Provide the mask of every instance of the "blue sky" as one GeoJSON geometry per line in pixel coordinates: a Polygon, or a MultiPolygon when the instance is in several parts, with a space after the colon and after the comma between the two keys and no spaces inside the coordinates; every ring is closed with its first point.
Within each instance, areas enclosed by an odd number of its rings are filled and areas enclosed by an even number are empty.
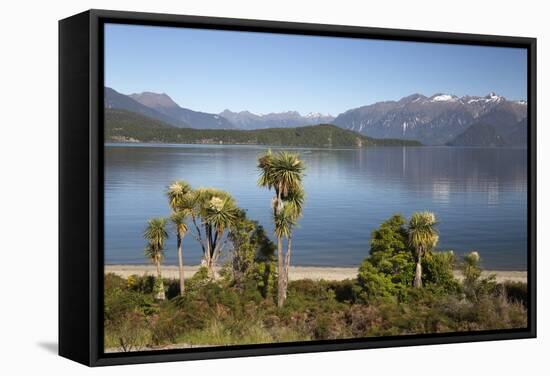
{"type": "Polygon", "coordinates": [[[125,94],[147,91],[166,93],[183,107],[205,112],[218,113],[226,109],[234,111],[247,110],[258,113],[277,112],[295,110],[301,113],[318,112],[336,115],[349,109],[384,100],[396,100],[416,92],[429,96],[437,93],[449,93],[457,95],[485,95],[492,91],[514,100],[527,99],[527,50],[519,49],[357,39],[223,31],[128,25],[108,24],[105,30],[105,85],[125,94]]]}

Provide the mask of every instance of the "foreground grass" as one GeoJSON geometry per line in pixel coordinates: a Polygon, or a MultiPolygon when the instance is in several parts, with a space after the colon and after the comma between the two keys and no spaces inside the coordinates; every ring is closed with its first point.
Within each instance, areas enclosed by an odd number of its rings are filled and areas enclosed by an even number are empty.
{"type": "Polygon", "coordinates": [[[251,323],[243,327],[235,328],[220,321],[214,320],[208,324],[207,328],[192,330],[177,337],[176,343],[183,343],[196,346],[202,346],[206,345],[213,346],[241,345],[250,344],[258,344],[303,341],[310,340],[310,337],[301,335],[287,328],[267,328],[261,323],[251,323]]]}
{"type": "Polygon", "coordinates": [[[134,277],[126,279],[113,275],[105,276],[105,348],[116,351],[132,351],[177,345],[181,347],[220,346],[368,337],[521,328],[527,325],[525,285],[520,283],[497,285],[494,290],[469,299],[462,293],[443,293],[429,289],[410,289],[397,298],[372,299],[368,301],[360,300],[354,292],[356,280],[336,282],[304,280],[290,282],[288,299],[283,308],[277,308],[272,295],[262,296],[253,284],[239,288],[227,285],[223,281],[191,280],[185,297],[177,296],[177,280],[166,280],[168,300],[160,303],[153,299],[151,277],[134,277]]]}

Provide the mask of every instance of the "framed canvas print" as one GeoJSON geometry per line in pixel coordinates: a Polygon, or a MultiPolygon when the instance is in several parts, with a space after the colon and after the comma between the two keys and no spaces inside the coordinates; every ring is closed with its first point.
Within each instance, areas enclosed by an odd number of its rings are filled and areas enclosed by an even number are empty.
{"type": "Polygon", "coordinates": [[[90,366],[508,339],[530,338],[536,336],[536,229],[535,220],[536,40],[531,38],[478,35],[94,10],[59,21],[60,201],[59,354],[90,366]]]}

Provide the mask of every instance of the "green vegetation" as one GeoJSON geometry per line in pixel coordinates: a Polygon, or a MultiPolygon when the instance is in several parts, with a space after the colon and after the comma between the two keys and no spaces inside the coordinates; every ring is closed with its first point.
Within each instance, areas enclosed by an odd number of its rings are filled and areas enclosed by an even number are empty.
{"type": "Polygon", "coordinates": [[[256,130],[226,130],[206,129],[176,128],[154,119],[139,114],[117,109],[105,109],[105,123],[104,138],[106,142],[141,142],[164,143],[201,144],[230,144],[286,146],[293,147],[303,146],[312,147],[329,147],[356,148],[372,146],[419,146],[420,142],[407,140],[389,139],[375,139],[361,135],[358,133],[340,128],[333,125],[321,125],[292,128],[275,128],[256,130]]]}
{"type": "Polygon", "coordinates": [[[183,240],[188,231],[188,227],[186,221],[191,214],[193,209],[193,194],[190,186],[187,182],[179,180],[172,183],[169,187],[166,193],[169,203],[170,208],[172,213],[170,217],[175,229],[177,242],[178,264],[179,269],[180,293],[183,295],[185,288],[183,262],[183,240]]]}
{"type": "Polygon", "coordinates": [[[221,253],[221,250],[224,243],[223,238],[227,231],[237,223],[238,219],[239,211],[233,198],[229,193],[215,188],[200,188],[194,191],[193,200],[194,204],[192,218],[197,230],[197,236],[203,250],[203,263],[206,267],[209,277],[214,278],[214,267],[221,253]],[[196,218],[200,218],[202,230],[196,225],[196,218]]]}
{"type": "Polygon", "coordinates": [[[286,152],[267,153],[258,159],[259,186],[275,191],[271,207],[276,246],[257,222],[249,218],[229,193],[215,188],[193,188],[182,180],[171,183],[166,192],[171,222],[175,233],[180,272],[178,280],[163,279],[161,269],[168,236],[166,218],[155,218],[148,221],[143,235],[146,242],[145,256],[156,265],[157,276],[131,276],[125,279],[110,273],[104,276],[104,346],[111,351],[131,351],[165,347],[216,346],[349,338],[520,328],[526,328],[528,292],[525,283],[497,283],[494,274],[483,278],[479,253],[472,251],[457,261],[453,252],[436,250],[438,238],[436,214],[429,212],[414,212],[408,221],[399,214],[393,215],[371,233],[369,254],[360,265],[356,279],[341,281],[288,280],[293,234],[306,202],[303,181],[305,166],[298,154],[286,152]],[[203,250],[203,265],[191,279],[183,280],[183,242],[190,231],[203,250]],[[214,267],[225,244],[230,248],[228,259],[216,276],[214,267]],[[452,272],[458,268],[464,279],[458,280],[452,272]],[[283,240],[287,249],[283,253],[283,240]]]}
{"type": "Polygon", "coordinates": [[[219,278],[213,280],[205,267],[186,281],[185,295],[179,296],[179,281],[164,279],[167,300],[157,300],[155,278],[150,276],[122,278],[112,274],[105,275],[105,347],[117,351],[132,351],[175,345],[181,347],[269,343],[331,339],[520,328],[527,327],[527,285],[519,282],[497,284],[492,276],[482,279],[479,255],[475,252],[469,253],[459,263],[451,252],[428,251],[422,259],[423,288],[414,287],[416,252],[409,244],[409,225],[399,214],[391,217],[372,233],[369,254],[360,267],[357,279],[341,281],[323,281],[301,280],[289,282],[286,302],[279,308],[276,287],[277,274],[274,265],[274,245],[256,223],[246,218],[242,211],[230,235],[235,248],[230,261],[223,268],[219,278]],[[464,276],[463,282],[454,278],[452,270],[459,267],[464,276]]]}
{"type": "Polygon", "coordinates": [[[292,245],[292,234],[297,222],[298,218],[302,216],[305,194],[302,183],[305,167],[297,154],[285,152],[274,154],[269,151],[258,159],[258,167],[261,172],[258,184],[262,187],[274,190],[275,194],[271,202],[276,235],[277,239],[278,281],[278,306],[282,307],[287,297],[288,277],[292,245]],[[283,238],[287,239],[287,251],[283,256],[283,238]]]}
{"type": "Polygon", "coordinates": [[[422,287],[422,257],[433,249],[436,245],[438,241],[438,234],[435,228],[436,224],[435,215],[429,212],[419,212],[412,215],[409,225],[409,243],[415,249],[416,262],[414,286],[418,288],[422,287]]]}
{"type": "Polygon", "coordinates": [[[165,294],[161,270],[161,266],[164,256],[164,245],[168,235],[165,228],[166,226],[166,220],[163,218],[152,218],[148,223],[144,233],[144,238],[148,241],[144,251],[146,256],[151,262],[155,264],[157,271],[157,278],[155,287],[156,298],[160,300],[165,300],[165,294]]]}

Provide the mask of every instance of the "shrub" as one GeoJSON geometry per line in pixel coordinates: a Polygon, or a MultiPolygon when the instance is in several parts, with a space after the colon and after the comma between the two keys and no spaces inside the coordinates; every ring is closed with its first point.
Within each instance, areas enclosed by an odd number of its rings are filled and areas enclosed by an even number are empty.
{"type": "Polygon", "coordinates": [[[339,302],[354,303],[356,300],[356,292],[357,280],[352,280],[349,279],[341,281],[328,281],[328,288],[332,290],[335,295],[335,299],[339,302]]]}
{"type": "Polygon", "coordinates": [[[127,285],[132,290],[144,294],[153,294],[155,288],[155,284],[156,278],[151,275],[147,275],[141,276],[133,275],[129,277],[127,285]]]}
{"type": "Polygon", "coordinates": [[[528,306],[528,299],[529,295],[527,283],[521,282],[506,281],[501,285],[504,289],[505,294],[508,300],[512,302],[516,302],[521,303],[526,309],[528,306]]]}
{"type": "Polygon", "coordinates": [[[180,289],[179,280],[175,279],[164,279],[164,286],[167,300],[168,299],[172,299],[180,295],[180,289]]]}
{"type": "Polygon", "coordinates": [[[393,296],[396,292],[396,287],[392,280],[391,276],[381,273],[378,269],[373,266],[369,260],[364,260],[360,266],[357,278],[359,288],[358,292],[358,296],[363,302],[367,302],[370,300],[378,298],[387,298],[393,296]]]}
{"type": "Polygon", "coordinates": [[[127,284],[126,280],[119,276],[113,273],[108,273],[104,275],[104,290],[107,291],[111,291],[117,289],[125,289],[127,285],[127,284]]]}
{"type": "MultiPolygon", "coordinates": [[[[176,342],[177,337],[190,328],[200,326],[196,319],[185,309],[180,309],[177,305],[171,304],[168,302],[162,306],[158,314],[156,315],[150,320],[152,340],[155,345],[160,345],[166,343],[172,343],[176,342]]],[[[199,312],[192,312],[193,314],[197,314],[199,312]]]]}
{"type": "Polygon", "coordinates": [[[108,348],[110,345],[118,347],[122,352],[138,351],[147,346],[151,341],[151,334],[147,327],[146,319],[144,314],[136,310],[126,312],[115,321],[110,321],[105,327],[105,341],[108,348]]]}
{"type": "Polygon", "coordinates": [[[272,261],[260,261],[262,262],[257,262],[254,273],[254,277],[256,281],[258,290],[264,298],[273,297],[276,288],[277,278],[276,264],[272,261]]]}
{"type": "Polygon", "coordinates": [[[105,289],[104,300],[104,315],[106,321],[115,321],[126,314],[127,312],[136,311],[141,312],[144,314],[150,314],[156,312],[156,307],[152,298],[152,296],[142,294],[129,290],[115,288],[110,290],[105,289]]]}
{"type": "Polygon", "coordinates": [[[381,326],[383,322],[379,309],[376,305],[353,305],[346,311],[344,319],[346,324],[350,331],[352,337],[365,337],[372,334],[373,329],[381,326]]]}
{"type": "Polygon", "coordinates": [[[335,294],[333,290],[329,288],[328,282],[322,281],[316,281],[308,279],[304,280],[294,281],[289,282],[287,304],[286,302],[283,310],[292,311],[292,310],[302,312],[307,310],[314,311],[332,309],[337,302],[335,298],[335,294]]]}
{"type": "Polygon", "coordinates": [[[205,266],[201,266],[192,277],[186,280],[186,290],[187,290],[186,294],[193,293],[200,290],[200,289],[210,282],[210,278],[208,275],[208,270],[205,266]]]}
{"type": "Polygon", "coordinates": [[[473,251],[464,256],[461,268],[464,277],[463,284],[463,288],[467,298],[472,301],[477,302],[485,296],[495,293],[497,288],[496,279],[496,275],[490,275],[482,279],[481,276],[480,257],[478,252],[473,251]]]}
{"type": "Polygon", "coordinates": [[[256,287],[264,297],[271,295],[275,286],[276,276],[274,260],[275,246],[273,242],[268,238],[263,227],[256,222],[247,218],[244,210],[239,211],[238,219],[231,228],[228,237],[233,247],[231,260],[225,266],[222,271],[223,276],[232,282],[236,287],[241,288],[250,280],[256,281],[256,287]]]}
{"type": "Polygon", "coordinates": [[[446,252],[433,252],[424,257],[422,265],[423,273],[423,279],[425,286],[429,288],[433,291],[440,294],[455,293],[460,291],[460,283],[455,277],[453,272],[455,261],[454,253],[451,250],[446,252]]]}
{"type": "Polygon", "coordinates": [[[405,220],[401,215],[397,214],[391,217],[380,225],[380,227],[371,233],[370,250],[368,259],[373,266],[380,272],[391,277],[393,283],[405,286],[411,285],[414,278],[414,271],[415,265],[413,255],[408,244],[408,234],[405,225],[405,220]]]}
{"type": "Polygon", "coordinates": [[[400,295],[402,290],[411,285],[414,277],[415,262],[408,243],[408,236],[404,218],[398,213],[382,223],[379,228],[373,231],[371,235],[369,256],[360,265],[357,279],[358,285],[356,289],[356,294],[363,302],[367,302],[371,299],[389,298],[400,295]]]}

